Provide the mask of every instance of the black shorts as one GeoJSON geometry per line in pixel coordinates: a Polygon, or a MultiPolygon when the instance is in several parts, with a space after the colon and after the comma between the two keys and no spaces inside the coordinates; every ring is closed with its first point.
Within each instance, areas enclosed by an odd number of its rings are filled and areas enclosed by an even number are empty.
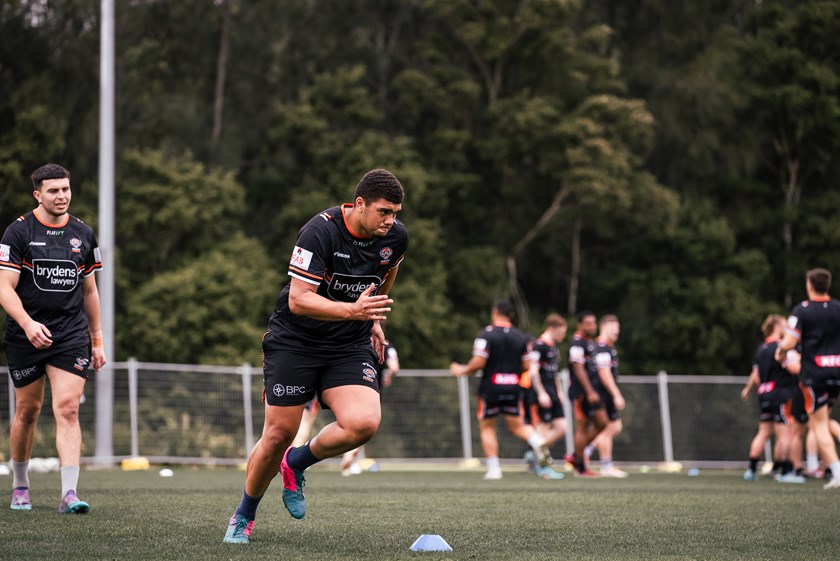
{"type": "Polygon", "coordinates": [[[481,420],[495,417],[501,414],[512,416],[519,416],[524,414],[523,399],[523,389],[519,386],[500,386],[487,391],[479,392],[478,399],[477,418],[481,420]]]}
{"type": "Polygon", "coordinates": [[[26,348],[7,345],[5,349],[9,366],[9,373],[16,388],[22,388],[34,382],[46,374],[46,366],[49,365],[59,369],[87,379],[90,366],[90,360],[91,354],[89,345],[62,346],[58,348],[38,349],[32,347],[26,348]]]}
{"type": "Polygon", "coordinates": [[[597,390],[601,400],[601,402],[606,410],[609,421],[617,421],[620,417],[619,413],[615,405],[613,397],[606,389],[602,387],[597,390]]]}
{"type": "Polygon", "coordinates": [[[801,384],[800,388],[804,398],[804,406],[806,411],[809,415],[814,413],[818,409],[824,406],[832,407],[840,394],[840,386],[834,385],[807,385],[801,384]]]}
{"type": "Polygon", "coordinates": [[[317,395],[322,397],[324,390],[336,387],[354,385],[366,386],[378,392],[378,388],[375,365],[376,361],[371,345],[325,352],[292,348],[264,348],[264,380],[266,401],[269,405],[288,406],[305,404],[317,395]]]}
{"type": "Polygon", "coordinates": [[[597,411],[604,408],[603,400],[595,403],[591,403],[586,399],[586,395],[584,390],[577,385],[570,390],[570,399],[572,402],[575,414],[575,418],[580,422],[586,419],[592,419],[595,415],[597,411]]]}
{"type": "Polygon", "coordinates": [[[799,387],[794,387],[779,389],[779,404],[776,417],[773,421],[789,425],[795,422],[802,424],[807,424],[809,416],[805,408],[805,403],[804,396],[799,387]]]}
{"type": "Polygon", "coordinates": [[[525,423],[529,424],[537,424],[538,422],[549,423],[555,419],[564,418],[564,411],[562,402],[558,394],[557,389],[554,383],[544,385],[545,389],[551,400],[551,406],[548,408],[543,408],[539,403],[536,390],[532,387],[526,393],[525,423]]]}
{"type": "Polygon", "coordinates": [[[759,422],[774,422],[779,412],[779,407],[780,403],[779,399],[775,396],[776,390],[757,395],[759,414],[759,422]]]}

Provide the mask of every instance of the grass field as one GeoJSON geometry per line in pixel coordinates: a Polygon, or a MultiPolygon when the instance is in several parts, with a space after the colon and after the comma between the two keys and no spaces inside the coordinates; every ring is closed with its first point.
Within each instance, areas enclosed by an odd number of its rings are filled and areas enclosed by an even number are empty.
{"type": "MultiPolygon", "coordinates": [[[[810,481],[804,485],[782,485],[768,479],[746,484],[735,471],[703,471],[696,478],[681,474],[632,474],[628,480],[582,480],[569,477],[559,481],[546,481],[518,472],[507,472],[501,481],[483,482],[479,470],[382,471],[348,478],[326,468],[307,471],[308,514],[303,521],[290,519],[279,498],[279,479],[275,481],[261,505],[251,544],[235,546],[222,543],[226,523],[240,497],[245,474],[234,469],[176,469],[174,478],[159,477],[157,470],[130,472],[114,470],[82,472],[80,495],[93,506],[89,516],[58,515],[59,474],[31,475],[33,511],[22,512],[0,507],[0,559],[33,560],[151,559],[204,560],[222,559],[335,561],[340,560],[640,560],[816,560],[840,558],[840,491],[823,491],[821,483],[810,481]],[[410,552],[409,547],[420,534],[440,534],[453,548],[452,552],[410,552]]],[[[1,477],[0,485],[11,488],[11,477],[1,477]]]]}

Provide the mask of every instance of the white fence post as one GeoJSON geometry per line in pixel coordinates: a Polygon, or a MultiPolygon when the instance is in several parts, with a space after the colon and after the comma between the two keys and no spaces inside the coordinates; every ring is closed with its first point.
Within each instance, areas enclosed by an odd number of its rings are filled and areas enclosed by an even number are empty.
{"type": "Polygon", "coordinates": [[[670,411],[668,387],[668,376],[666,371],[662,370],[657,375],[661,422],[662,426],[663,447],[664,451],[665,461],[669,463],[674,461],[673,446],[670,411]]]}
{"type": "Polygon", "coordinates": [[[472,446],[470,409],[469,382],[467,376],[458,376],[457,381],[461,429],[463,456],[464,460],[473,458],[472,446]]]}
{"type": "Polygon", "coordinates": [[[251,365],[246,362],[241,365],[243,396],[244,415],[245,421],[245,457],[248,457],[254,444],[253,417],[251,398],[252,389],[251,386],[251,365]]]}
{"type": "Polygon", "coordinates": [[[570,385],[570,375],[569,370],[564,368],[560,373],[562,391],[560,396],[563,407],[567,425],[566,426],[565,440],[566,450],[566,455],[571,454],[574,450],[574,437],[575,427],[574,429],[575,417],[571,402],[568,396],[570,385]]]}
{"type": "Polygon", "coordinates": [[[128,364],[128,381],[130,412],[131,453],[131,457],[139,457],[139,442],[138,419],[138,362],[136,358],[130,357],[127,362],[128,364]]]}

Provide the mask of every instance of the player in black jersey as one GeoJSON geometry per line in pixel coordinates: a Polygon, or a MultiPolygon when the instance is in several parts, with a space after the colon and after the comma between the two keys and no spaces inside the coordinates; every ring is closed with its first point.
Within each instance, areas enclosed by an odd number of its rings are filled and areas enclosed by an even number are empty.
{"type": "Polygon", "coordinates": [[[749,447],[749,465],[743,476],[745,481],[755,481],[757,477],[757,465],[766,442],[775,431],[774,464],[780,471],[778,481],[785,483],[804,483],[804,478],[792,470],[801,464],[801,423],[807,423],[807,417],[796,377],[799,372],[799,354],[794,350],[789,350],[783,365],[775,360],[776,348],[784,333],[785,318],[772,313],[764,321],[761,329],[766,338],[756,351],[748,381],[741,393],[742,399],[746,399],[752,387],[756,385],[759,410],[759,428],[749,447]]]}
{"type": "Polygon", "coordinates": [[[378,168],[363,175],[355,189],[354,202],[331,208],[316,215],[299,231],[288,269],[291,280],[280,293],[263,340],[265,397],[266,402],[263,435],[249,455],[243,499],[230,521],[224,542],[248,544],[258,504],[280,467],[283,501],[293,518],[302,518],[306,510],[303,470],[324,459],[337,456],[365,443],[376,433],[381,415],[375,363],[384,360],[384,333],[380,325],[394,302],[388,295],[408,245],[407,229],[396,217],[402,206],[405,191],[394,174],[378,168]],[[325,426],[312,440],[297,449],[289,446],[298,429],[305,404],[317,394],[322,404],[332,410],[337,420],[325,426]]]}
{"type": "Polygon", "coordinates": [[[530,337],[511,325],[514,312],[511,302],[500,300],[493,306],[490,325],[484,328],[474,340],[472,356],[466,365],[453,362],[450,366],[451,373],[456,376],[468,376],[482,369],[482,376],[478,391],[478,417],[480,424],[480,438],[487,464],[486,480],[501,479],[502,473],[498,456],[499,447],[496,431],[496,422],[499,414],[504,414],[509,431],[529,444],[537,457],[539,463],[544,466],[548,464],[550,456],[544,440],[532,426],[525,424],[523,417],[524,413],[522,381],[530,367],[531,351],[530,337]]]}
{"type": "Polygon", "coordinates": [[[569,347],[569,366],[571,373],[569,396],[574,406],[577,423],[574,439],[574,453],[566,456],[565,461],[572,466],[576,475],[586,477],[597,477],[596,473],[591,471],[585,463],[584,454],[585,449],[607,425],[609,420],[597,389],[600,383],[593,361],[593,354],[595,346],[594,338],[597,331],[597,317],[589,311],[583,311],[578,314],[578,325],[569,347]]]}
{"type": "Polygon", "coordinates": [[[608,419],[608,424],[587,447],[585,454],[587,459],[594,449],[598,449],[600,461],[600,469],[599,473],[600,477],[623,478],[628,477],[628,473],[616,467],[613,463],[613,442],[623,429],[623,425],[619,413],[625,406],[625,400],[618,386],[619,368],[618,353],[615,346],[620,333],[620,323],[616,315],[604,315],[599,322],[599,334],[593,353],[593,365],[598,375],[599,384],[596,388],[608,419]]]}
{"type": "Polygon", "coordinates": [[[806,290],[809,298],[794,307],[788,319],[784,339],[779,343],[776,354],[777,360],[783,361],[787,351],[801,345],[801,362],[800,383],[805,399],[805,406],[810,415],[808,425],[814,433],[820,453],[832,471],[832,478],[823,488],[828,489],[840,488],[840,461],[829,428],[830,409],[840,393],[840,303],[827,295],[831,285],[831,274],[827,269],[817,268],[808,271],[806,275],[806,290]]]}
{"type": "MultiPolygon", "coordinates": [[[[550,447],[562,438],[566,431],[566,420],[560,395],[563,390],[557,378],[558,366],[558,350],[557,345],[566,338],[567,326],[565,319],[557,314],[549,314],[546,319],[544,331],[534,343],[530,372],[531,387],[526,392],[526,410],[525,421],[535,427],[540,435],[544,438],[546,446],[550,447]]],[[[562,473],[555,472],[551,467],[543,468],[537,465],[533,452],[529,450],[526,454],[526,459],[533,470],[540,477],[554,479],[562,478],[562,473]]]]}
{"type": "Polygon", "coordinates": [[[4,344],[15,393],[16,410],[10,433],[10,445],[14,475],[11,508],[17,510],[31,510],[27,471],[32,449],[36,424],[42,408],[46,377],[50,383],[56,426],[56,446],[61,465],[62,495],[58,511],[62,513],[88,513],[89,505],[77,497],[82,436],[78,418],[79,406],[89,368],[99,369],[105,364],[98,292],[94,274],[101,266],[98,244],[91,228],[68,213],[71,200],[70,173],[58,164],[47,164],[34,172],[31,178],[38,207],[18,219],[7,228],[0,242],[0,303],[8,315],[4,344]]]}

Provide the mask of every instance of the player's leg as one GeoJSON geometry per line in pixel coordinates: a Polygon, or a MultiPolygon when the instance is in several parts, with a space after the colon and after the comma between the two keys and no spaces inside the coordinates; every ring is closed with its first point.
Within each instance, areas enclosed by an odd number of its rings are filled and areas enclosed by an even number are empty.
{"type": "Polygon", "coordinates": [[[814,411],[810,416],[809,423],[809,428],[814,434],[819,453],[826,465],[830,467],[832,474],[832,478],[824,487],[828,489],[840,488],[840,461],[838,461],[838,456],[835,443],[830,434],[829,418],[830,409],[826,406],[821,406],[814,411]]]}
{"type": "Polygon", "coordinates": [[[81,396],[83,392],[86,378],[75,373],[48,363],[46,370],[52,393],[52,405],[56,426],[56,446],[61,466],[62,491],[59,513],[87,513],[90,508],[88,504],[77,497],[77,490],[80,468],[82,437],[79,421],[79,408],[81,396]]]}
{"type": "Polygon", "coordinates": [[[319,406],[316,398],[307,403],[303,412],[298,432],[292,442],[292,446],[297,447],[303,445],[309,438],[313,426],[317,417],[319,406]]]}
{"type": "Polygon", "coordinates": [[[11,426],[10,441],[13,475],[13,492],[10,508],[14,510],[32,510],[29,492],[28,466],[31,456],[37,422],[41,411],[44,396],[45,380],[43,376],[24,386],[15,388],[15,415],[11,426]]]}
{"type": "Polygon", "coordinates": [[[224,540],[227,543],[246,544],[250,541],[257,509],[271,482],[278,473],[278,466],[299,428],[305,405],[277,406],[266,402],[265,407],[263,432],[248,456],[246,467],[246,480],[242,498],[230,520],[224,540]]]}
{"type": "Polygon", "coordinates": [[[481,418],[479,424],[480,441],[485,458],[487,470],[483,478],[489,480],[501,479],[502,475],[498,454],[499,450],[498,440],[496,430],[497,416],[493,416],[481,418]]]}
{"type": "Polygon", "coordinates": [[[773,423],[768,421],[760,421],[756,435],[751,442],[749,450],[749,467],[744,473],[743,477],[745,481],[755,481],[757,477],[757,465],[761,458],[765,444],[772,434],[773,428],[773,423]]]}

